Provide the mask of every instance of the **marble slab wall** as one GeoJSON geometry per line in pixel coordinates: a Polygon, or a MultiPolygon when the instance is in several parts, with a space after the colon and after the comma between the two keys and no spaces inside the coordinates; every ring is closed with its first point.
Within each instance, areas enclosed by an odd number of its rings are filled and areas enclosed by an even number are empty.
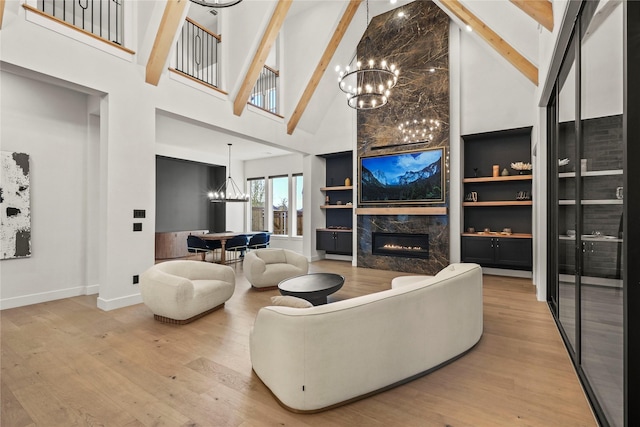
{"type": "MultiPolygon", "coordinates": [[[[399,82],[392,91],[388,105],[374,110],[359,110],[357,116],[357,148],[358,160],[363,156],[372,156],[440,147],[445,147],[445,202],[426,206],[448,206],[449,180],[448,156],[449,138],[449,17],[430,1],[417,1],[372,19],[358,47],[358,56],[364,58],[371,55],[395,64],[400,70],[399,82]],[[438,120],[441,125],[430,140],[407,144],[402,139],[402,135],[398,127],[400,123],[422,118],[438,120]]],[[[447,215],[428,216],[418,215],[359,215],[357,227],[358,239],[357,266],[423,274],[434,274],[449,263],[449,223],[447,215]],[[429,233],[430,259],[424,260],[409,258],[371,255],[372,232],[429,233]]],[[[400,204],[375,204],[379,208],[404,205],[400,204]]],[[[359,207],[375,207],[370,205],[359,205],[359,207]]]]}

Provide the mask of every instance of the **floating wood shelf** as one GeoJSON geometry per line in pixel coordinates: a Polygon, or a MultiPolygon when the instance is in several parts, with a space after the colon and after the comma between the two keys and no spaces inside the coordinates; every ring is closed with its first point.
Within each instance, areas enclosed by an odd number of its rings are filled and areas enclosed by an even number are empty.
{"type": "Polygon", "coordinates": [[[321,205],[320,208],[323,209],[350,209],[354,207],[351,205],[321,205]]]}
{"type": "Polygon", "coordinates": [[[463,206],[468,207],[478,207],[501,206],[532,206],[532,200],[525,201],[496,201],[474,202],[463,202],[463,206]]]}
{"type": "Polygon", "coordinates": [[[350,233],[354,230],[350,229],[344,229],[326,228],[318,228],[315,230],[320,231],[337,232],[341,232],[350,233]]]}
{"type": "Polygon", "coordinates": [[[447,207],[392,207],[390,208],[356,208],[356,215],[447,215],[447,207]]]}
{"type": "Polygon", "coordinates": [[[477,183],[492,182],[511,181],[515,181],[532,180],[532,175],[508,175],[510,176],[488,177],[468,178],[464,178],[463,181],[465,183],[477,183]]]}
{"type": "Polygon", "coordinates": [[[501,232],[479,232],[475,233],[462,233],[462,236],[469,237],[490,237],[511,238],[532,238],[532,234],[528,233],[519,233],[505,234],[501,232]]]}
{"type": "Polygon", "coordinates": [[[353,186],[335,186],[331,187],[321,187],[320,190],[323,191],[335,191],[352,190],[353,188],[353,186]]]}

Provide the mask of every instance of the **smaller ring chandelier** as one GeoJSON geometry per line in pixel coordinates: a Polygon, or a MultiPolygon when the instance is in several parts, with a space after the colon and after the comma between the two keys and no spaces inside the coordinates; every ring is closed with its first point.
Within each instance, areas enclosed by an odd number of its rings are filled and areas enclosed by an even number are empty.
{"type": "Polygon", "coordinates": [[[398,78],[399,71],[394,64],[388,65],[385,60],[381,60],[378,67],[374,60],[370,59],[367,64],[363,67],[361,61],[358,60],[353,71],[349,65],[342,71],[339,66],[335,68],[339,75],[339,86],[341,90],[347,94],[347,103],[352,108],[365,110],[378,108],[383,106],[388,102],[391,89],[396,86],[398,78]]]}
{"type": "Polygon", "coordinates": [[[400,131],[402,140],[405,143],[430,142],[434,139],[434,133],[439,131],[442,123],[436,119],[426,119],[424,118],[420,120],[419,119],[407,120],[398,124],[398,130],[400,131]]]}
{"type": "Polygon", "coordinates": [[[202,6],[214,8],[221,8],[230,7],[235,5],[241,2],[242,0],[221,1],[217,0],[189,0],[191,1],[202,6]]]}

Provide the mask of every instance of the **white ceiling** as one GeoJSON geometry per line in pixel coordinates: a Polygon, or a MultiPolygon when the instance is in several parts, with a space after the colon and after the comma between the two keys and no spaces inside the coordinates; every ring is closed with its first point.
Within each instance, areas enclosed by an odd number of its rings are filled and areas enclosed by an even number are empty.
{"type": "Polygon", "coordinates": [[[236,160],[253,160],[292,154],[292,152],[278,147],[268,145],[262,141],[248,139],[247,135],[236,135],[225,129],[218,128],[163,111],[158,111],[156,118],[156,138],[159,143],[195,151],[227,155],[228,151],[227,144],[232,143],[232,157],[236,160]]]}

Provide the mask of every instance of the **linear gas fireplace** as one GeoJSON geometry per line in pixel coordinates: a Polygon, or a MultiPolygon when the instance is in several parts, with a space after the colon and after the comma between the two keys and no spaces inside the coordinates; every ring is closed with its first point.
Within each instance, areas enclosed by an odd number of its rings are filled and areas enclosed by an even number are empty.
{"type": "Polygon", "coordinates": [[[395,233],[379,232],[372,232],[372,255],[381,255],[401,257],[408,257],[425,259],[429,259],[429,234],[423,234],[395,233]]]}

